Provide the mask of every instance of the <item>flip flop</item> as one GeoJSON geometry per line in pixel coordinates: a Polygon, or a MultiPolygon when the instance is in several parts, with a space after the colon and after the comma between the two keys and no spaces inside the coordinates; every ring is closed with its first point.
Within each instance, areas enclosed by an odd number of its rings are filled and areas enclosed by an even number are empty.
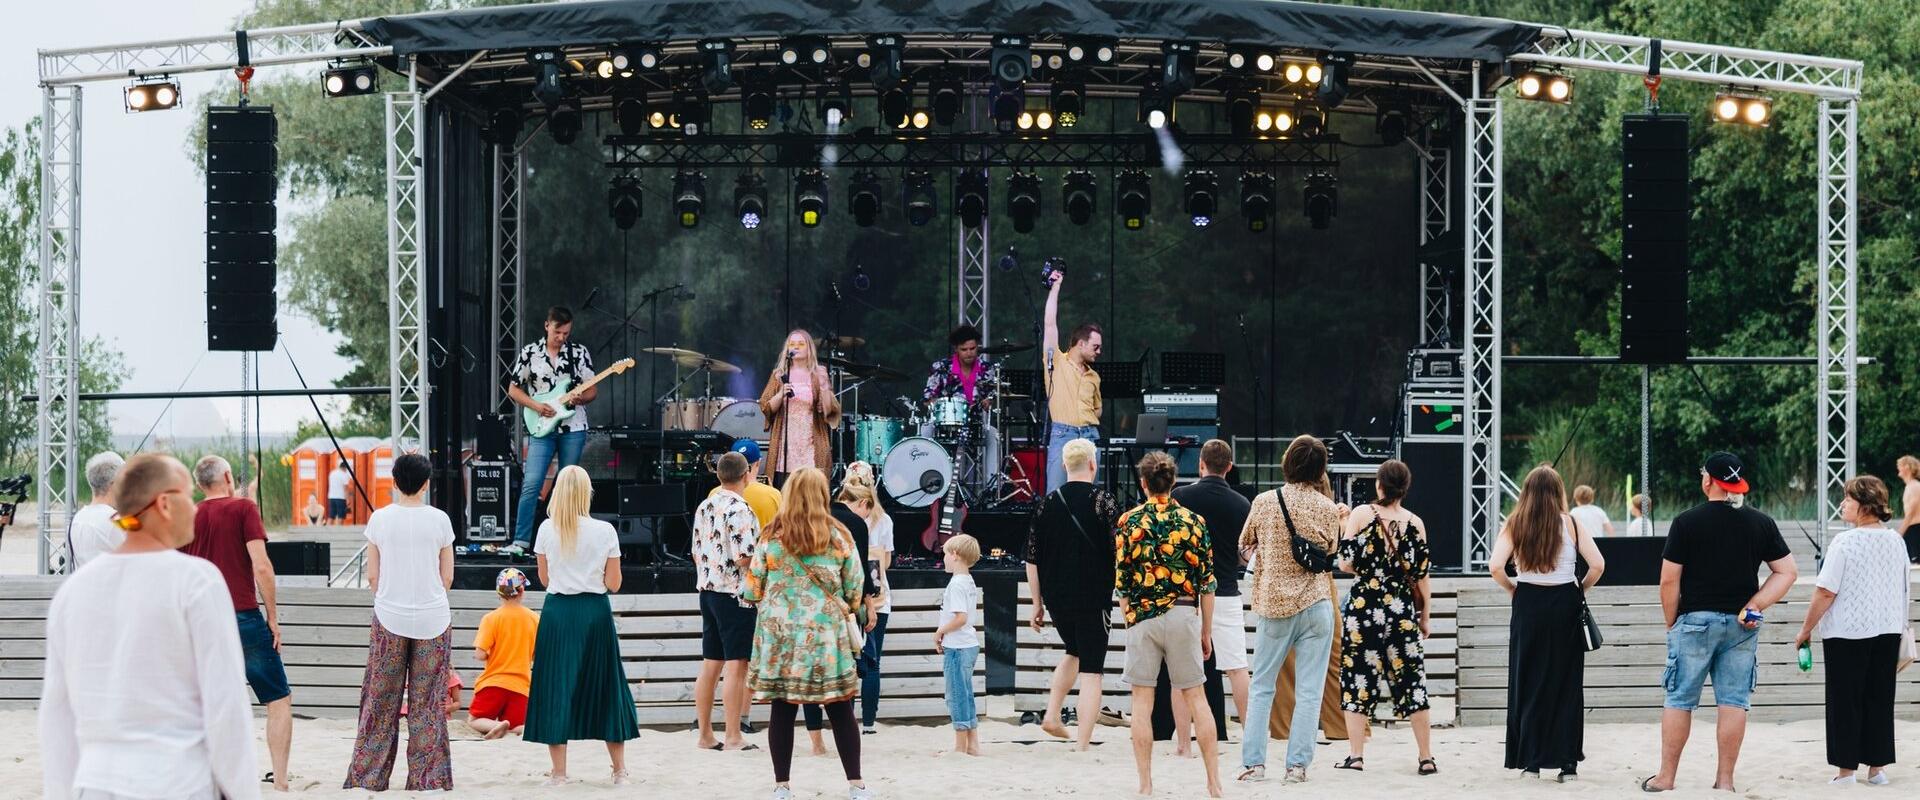
{"type": "Polygon", "coordinates": [[[1432,758],[1419,759],[1417,770],[1418,775],[1425,776],[1437,774],[1438,770],[1436,760],[1432,758]]]}
{"type": "Polygon", "coordinates": [[[1657,776],[1649,776],[1640,783],[1640,787],[1641,791],[1649,793],[1655,793],[1669,791],[1668,789],[1655,788],[1650,786],[1651,781],[1657,777],[1657,776]]]}
{"type": "Polygon", "coordinates": [[[708,747],[701,748],[704,749],[714,751],[719,751],[723,750],[724,745],[721,743],[717,743],[715,745],[708,747]]]}

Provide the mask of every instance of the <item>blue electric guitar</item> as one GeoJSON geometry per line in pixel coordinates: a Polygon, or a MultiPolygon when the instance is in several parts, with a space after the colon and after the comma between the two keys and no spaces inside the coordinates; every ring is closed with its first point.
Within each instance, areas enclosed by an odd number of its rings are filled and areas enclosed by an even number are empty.
{"type": "Polygon", "coordinates": [[[561,377],[557,386],[549,391],[531,395],[531,399],[538,403],[543,403],[554,408],[556,413],[552,417],[543,416],[533,408],[523,408],[523,417],[528,434],[537,438],[543,438],[549,435],[563,422],[578,413],[571,403],[577,396],[610,375],[622,373],[636,364],[635,360],[630,357],[616,362],[576,387],[572,387],[569,378],[561,377]]]}

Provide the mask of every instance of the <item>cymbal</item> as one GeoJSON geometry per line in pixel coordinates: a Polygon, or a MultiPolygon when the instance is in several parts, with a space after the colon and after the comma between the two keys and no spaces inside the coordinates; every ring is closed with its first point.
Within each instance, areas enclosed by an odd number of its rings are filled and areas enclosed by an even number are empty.
{"type": "Polygon", "coordinates": [[[649,347],[642,348],[642,352],[668,356],[676,358],[687,357],[695,359],[705,359],[705,354],[690,350],[673,347],[649,347]]]}
{"type": "Polygon", "coordinates": [[[739,367],[718,359],[715,359],[697,351],[671,347],[650,347],[641,351],[670,357],[677,366],[694,370],[704,365],[713,373],[724,374],[736,373],[741,371],[739,367]]]}
{"type": "Polygon", "coordinates": [[[1003,342],[1002,344],[980,348],[980,354],[996,356],[1013,354],[1032,350],[1036,345],[1029,343],[1021,343],[1003,342]]]}
{"type": "Polygon", "coordinates": [[[1003,400],[1023,400],[1032,399],[1031,395],[1013,392],[1002,392],[997,396],[1003,400]]]}
{"type": "Polygon", "coordinates": [[[823,337],[816,339],[817,346],[823,349],[850,349],[864,346],[867,342],[863,337],[842,335],[841,336],[823,337]]]}
{"type": "Polygon", "coordinates": [[[832,367],[844,370],[849,373],[859,377],[874,377],[886,379],[898,379],[906,377],[905,373],[877,364],[869,364],[857,362],[848,359],[832,356],[826,356],[821,358],[822,363],[832,367]]]}

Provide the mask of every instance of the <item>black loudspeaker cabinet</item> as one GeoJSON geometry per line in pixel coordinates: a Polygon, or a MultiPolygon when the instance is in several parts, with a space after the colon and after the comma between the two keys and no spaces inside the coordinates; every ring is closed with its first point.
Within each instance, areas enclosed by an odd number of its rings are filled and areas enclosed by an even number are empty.
{"type": "Polygon", "coordinates": [[[1621,359],[1627,363],[1660,364],[1684,362],[1688,354],[1688,228],[1691,205],[1688,140],[1689,116],[1682,114],[1628,114],[1622,120],[1622,154],[1621,359]]]}
{"type": "Polygon", "coordinates": [[[330,543],[307,541],[269,541],[266,545],[267,553],[276,575],[313,576],[328,576],[330,568],[330,543]]]}
{"type": "Polygon", "coordinates": [[[208,349],[216,351],[272,351],[277,341],[277,239],[277,122],[270,106],[209,107],[207,153],[206,236],[208,349]]]}
{"type": "Polygon", "coordinates": [[[467,483],[468,494],[466,540],[478,542],[500,542],[510,538],[512,532],[511,511],[515,498],[511,492],[512,466],[505,460],[486,460],[476,459],[468,464],[467,483]]]}
{"type": "Polygon", "coordinates": [[[1460,571],[1466,568],[1462,536],[1464,521],[1464,444],[1458,441],[1424,442],[1402,442],[1401,457],[1412,473],[1412,481],[1403,506],[1419,516],[1427,526],[1426,535],[1430,551],[1432,569],[1436,571],[1460,571]]]}

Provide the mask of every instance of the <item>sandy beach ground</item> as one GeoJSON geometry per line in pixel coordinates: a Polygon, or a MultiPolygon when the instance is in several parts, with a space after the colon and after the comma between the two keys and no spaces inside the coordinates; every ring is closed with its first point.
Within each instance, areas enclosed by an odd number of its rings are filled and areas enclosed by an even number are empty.
{"type": "MultiPolygon", "coordinates": [[[[1221,762],[1227,797],[1366,798],[1511,798],[1548,796],[1623,797],[1638,795],[1637,782],[1657,767],[1657,725],[1588,725],[1587,756],[1578,782],[1566,785],[1528,779],[1502,769],[1503,731],[1498,727],[1436,729],[1434,747],[1441,773],[1417,777],[1411,733],[1404,725],[1379,732],[1369,747],[1368,772],[1356,773],[1331,768],[1348,748],[1341,742],[1319,745],[1307,785],[1283,785],[1278,779],[1284,744],[1270,745],[1271,779],[1260,784],[1233,784],[1239,753],[1237,741],[1223,748],[1221,762]]],[[[1101,727],[1092,752],[1076,753],[1030,726],[992,718],[981,725],[982,758],[938,754],[952,744],[950,727],[882,725],[877,735],[862,737],[864,774],[879,798],[1010,797],[1132,797],[1136,776],[1123,728],[1101,727]]],[[[616,788],[610,784],[603,746],[579,742],[570,750],[571,785],[548,789],[540,785],[548,763],[544,748],[517,740],[481,741],[460,727],[453,744],[454,796],[478,798],[545,797],[767,798],[772,786],[771,763],[766,751],[720,753],[696,750],[692,731],[647,731],[627,748],[634,785],[616,788]]],[[[1741,798],[1796,798],[1848,791],[1889,798],[1914,796],[1920,785],[1920,721],[1899,721],[1899,754],[1907,763],[1889,768],[1892,786],[1830,788],[1820,721],[1750,727],[1737,778],[1741,798]]],[[[294,794],[315,797],[366,797],[370,793],[340,789],[355,732],[352,720],[297,720],[292,764],[294,794]]],[[[0,758],[0,797],[38,797],[41,776],[33,713],[28,711],[0,712],[0,726],[13,731],[0,758]]],[[[792,779],[797,798],[842,798],[847,796],[837,757],[808,757],[805,733],[801,731],[792,779]]],[[[1156,747],[1156,798],[1204,798],[1204,774],[1199,760],[1174,760],[1169,742],[1156,747]]],[[[1681,789],[1672,797],[1729,797],[1709,790],[1714,756],[1711,725],[1698,723],[1680,772],[1681,789]]],[[[392,785],[404,786],[404,755],[400,757],[392,785]]],[[[386,796],[411,797],[412,793],[391,790],[386,796]]],[[[764,733],[747,737],[764,747],[764,733]]],[[[267,759],[262,747],[258,753],[264,773],[267,759]]]]}

